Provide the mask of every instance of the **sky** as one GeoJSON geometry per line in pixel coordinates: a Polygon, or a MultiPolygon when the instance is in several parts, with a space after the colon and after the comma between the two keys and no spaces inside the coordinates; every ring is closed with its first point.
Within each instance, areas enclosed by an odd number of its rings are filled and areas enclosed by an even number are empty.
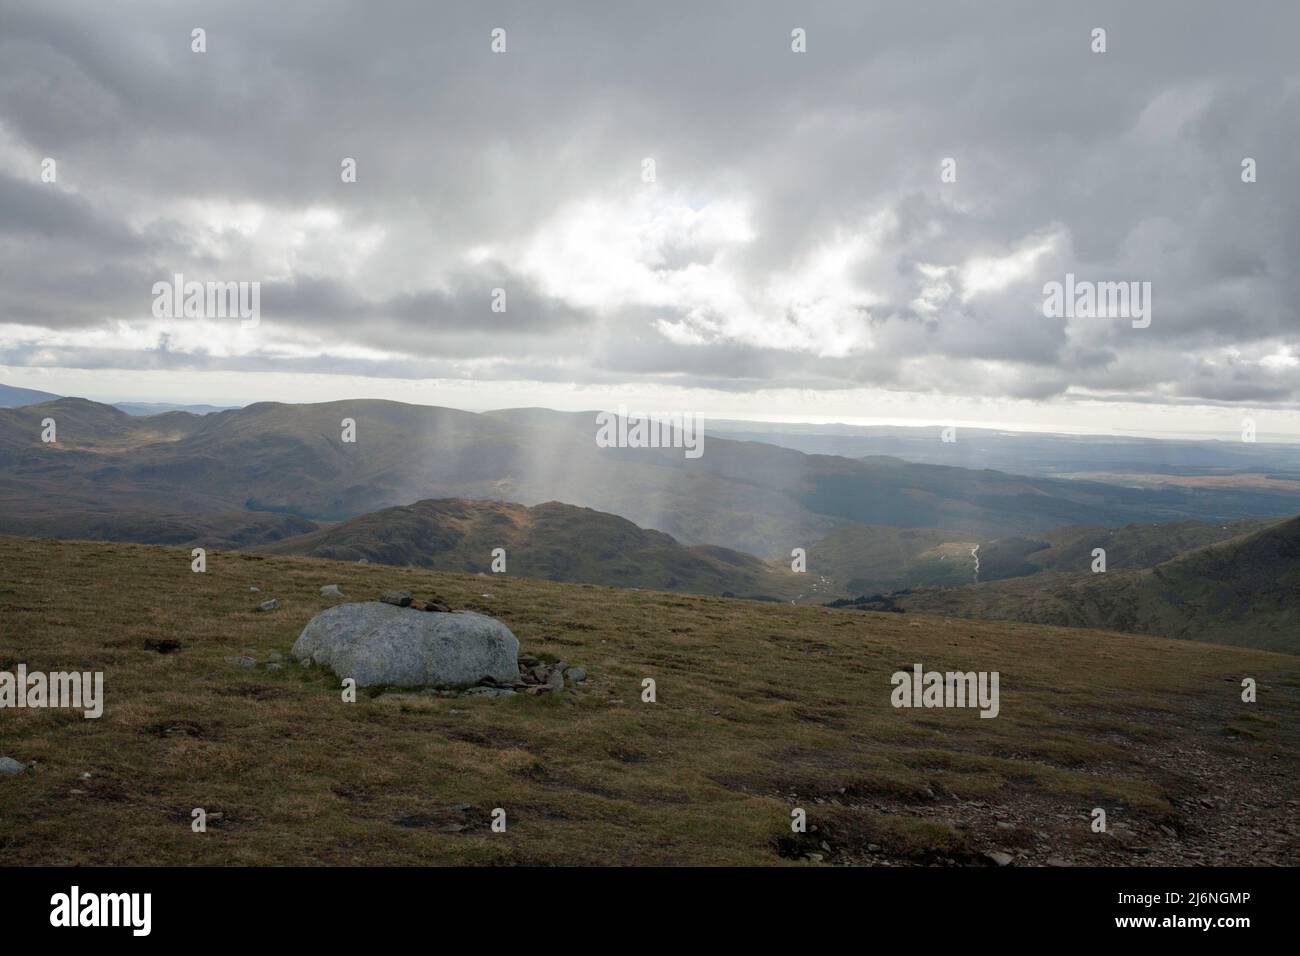
{"type": "Polygon", "coordinates": [[[400,3],[260,2],[0,3],[0,382],[104,400],[235,404],[375,397],[476,409],[525,405],[693,412],[715,418],[986,425],[1053,431],[1138,434],[1233,433],[1250,416],[1263,440],[1300,439],[1299,193],[1295,166],[1300,137],[1300,4],[981,2],[400,3]],[[259,320],[157,314],[155,284],[179,274],[189,281],[258,283],[259,320]],[[1149,288],[1149,326],[1118,316],[1045,315],[1045,286],[1075,280],[1149,288]]]}

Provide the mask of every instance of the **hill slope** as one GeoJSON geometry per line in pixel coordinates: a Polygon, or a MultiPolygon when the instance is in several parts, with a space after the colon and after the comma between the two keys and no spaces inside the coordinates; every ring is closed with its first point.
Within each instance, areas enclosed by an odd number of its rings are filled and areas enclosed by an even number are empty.
{"type": "Polygon", "coordinates": [[[951,589],[926,589],[891,596],[892,604],[910,611],[1107,629],[1300,653],[1300,517],[1252,533],[1189,551],[1146,570],[1041,575],[951,589]]]}
{"type": "Polygon", "coordinates": [[[799,578],[788,570],[784,573],[752,556],[720,547],[685,547],[663,532],[642,529],[620,517],[556,502],[529,507],[510,503],[461,499],[438,499],[382,510],[256,549],[263,553],[325,558],[474,573],[491,573],[494,548],[505,549],[506,573],[549,580],[713,594],[794,596],[799,578]]]}
{"type": "Polygon", "coordinates": [[[1148,568],[1188,551],[1264,529],[1275,521],[1268,519],[1251,519],[1226,523],[1183,521],[1154,524],[1130,524],[1120,528],[1093,526],[1069,526],[1051,530],[1033,538],[1023,537],[1000,538],[981,544],[979,580],[983,582],[1038,573],[1042,571],[1082,571],[1091,569],[1094,548],[1105,549],[1108,570],[1127,570],[1148,568]]]}
{"type": "Polygon", "coordinates": [[[61,397],[55,394],[37,390],[0,384],[0,407],[17,407],[55,400],[61,397]]]}
{"type": "Polygon", "coordinates": [[[918,586],[953,586],[971,582],[974,578],[975,563],[970,551],[978,542],[978,538],[958,531],[930,528],[902,528],[885,525],[864,525],[852,523],[840,527],[808,549],[809,571],[827,575],[830,580],[828,590],[840,594],[864,594],[918,586]]]}
{"type": "Polygon", "coordinates": [[[5,710],[0,752],[35,767],[0,782],[0,842],[9,865],[44,864],[779,864],[818,855],[824,863],[982,865],[987,851],[1008,852],[1016,863],[1296,865],[1299,819],[1292,786],[1300,767],[1300,663],[1284,654],[1029,625],[892,616],[496,577],[489,602],[475,576],[245,554],[212,554],[205,574],[191,573],[188,552],[164,547],[0,539],[2,667],[103,670],[106,700],[99,720],[48,709],[5,710]],[[519,635],[523,651],[587,667],[587,685],[559,697],[459,698],[385,692],[344,704],[333,675],[280,662],[309,618],[330,604],[318,589],[335,582],[354,600],[398,587],[499,616],[519,635]],[[906,710],[890,706],[891,673],[916,662],[935,669],[1000,671],[1000,715],[982,720],[974,710],[906,710]],[[796,838],[789,825],[792,807],[806,808],[813,831],[796,838]],[[194,806],[208,810],[210,831],[200,840],[189,830],[194,806]],[[1258,704],[1240,702],[1241,676],[1259,680],[1258,704]],[[1089,813],[1099,805],[1108,809],[1108,833],[1092,833],[1089,813]],[[507,810],[508,832],[492,833],[487,824],[495,807],[507,810]],[[645,677],[657,681],[657,703],[640,700],[645,677]],[[272,596],[281,610],[258,614],[256,604],[272,596]],[[239,654],[263,662],[250,668],[228,660],[239,654]],[[162,655],[147,641],[180,642],[162,655]]]}

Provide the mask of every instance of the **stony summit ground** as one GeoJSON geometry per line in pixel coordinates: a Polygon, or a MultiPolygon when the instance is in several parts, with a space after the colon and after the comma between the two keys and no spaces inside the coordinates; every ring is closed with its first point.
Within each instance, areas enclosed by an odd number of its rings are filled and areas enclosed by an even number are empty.
{"type": "Polygon", "coordinates": [[[209,553],[206,574],[191,573],[188,551],[163,547],[0,538],[0,670],[103,670],[107,705],[100,721],[53,710],[0,710],[0,753],[35,765],[18,776],[0,778],[0,855],[9,864],[753,864],[806,863],[992,865],[987,854],[1007,854],[1017,864],[1295,864],[1299,861],[1300,657],[1082,630],[794,606],[298,559],[209,553]],[[501,617],[532,655],[584,665],[592,677],[581,690],[557,696],[463,699],[385,692],[343,704],[336,677],[319,669],[263,666],[288,650],[310,617],[335,602],[318,591],[335,582],[355,601],[400,588],[501,617]],[[1002,714],[989,721],[974,711],[896,710],[890,706],[890,674],[918,663],[936,670],[999,670],[1002,714]],[[816,831],[796,838],[789,827],[792,807],[805,807],[816,831]],[[1088,813],[1098,805],[1109,812],[1110,833],[1093,834],[1088,813]],[[1241,703],[1242,676],[1259,681],[1258,703],[1241,703]],[[207,809],[209,832],[191,832],[190,812],[207,809]],[[645,676],[657,681],[658,703],[640,701],[645,676]],[[508,811],[505,834],[488,827],[495,807],[508,811]],[[241,654],[263,663],[249,669],[225,661],[241,654]],[[273,597],[279,611],[254,610],[273,597]]]}

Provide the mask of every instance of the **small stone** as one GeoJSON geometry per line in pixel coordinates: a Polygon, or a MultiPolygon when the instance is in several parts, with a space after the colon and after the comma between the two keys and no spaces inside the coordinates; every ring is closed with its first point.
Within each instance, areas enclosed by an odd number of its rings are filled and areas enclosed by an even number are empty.
{"type": "Polygon", "coordinates": [[[257,662],[252,657],[242,656],[232,656],[224,658],[226,663],[247,668],[255,667],[257,662]]]}
{"type": "Polygon", "coordinates": [[[540,663],[539,659],[531,655],[525,654],[519,654],[517,658],[521,671],[526,667],[530,668],[540,663]]]}
{"type": "Polygon", "coordinates": [[[381,596],[381,601],[385,603],[395,605],[399,607],[407,607],[411,605],[412,601],[412,597],[410,593],[405,591],[395,591],[391,590],[384,592],[381,596]]]}
{"type": "Polygon", "coordinates": [[[575,683],[584,682],[587,678],[587,673],[584,667],[574,666],[565,671],[565,678],[575,683]]]}
{"type": "Polygon", "coordinates": [[[517,691],[506,688],[501,688],[481,686],[467,689],[459,695],[462,697],[494,697],[515,696],[517,691]]]}
{"type": "Polygon", "coordinates": [[[480,596],[484,599],[493,600],[494,596],[490,593],[484,593],[480,596]]]}
{"type": "Polygon", "coordinates": [[[250,586],[249,588],[249,592],[260,593],[260,588],[254,587],[255,586],[250,586]]]}
{"type": "Polygon", "coordinates": [[[272,661],[283,661],[283,655],[279,652],[274,650],[269,652],[268,659],[272,661]]]}
{"type": "Polygon", "coordinates": [[[320,588],[320,595],[328,597],[344,597],[343,593],[337,584],[331,584],[320,588]]]}
{"type": "Polygon", "coordinates": [[[368,559],[363,557],[359,559],[356,563],[361,565],[368,564],[368,559]]]}
{"type": "Polygon", "coordinates": [[[278,610],[280,606],[278,600],[274,599],[271,599],[259,605],[257,610],[261,612],[268,612],[278,610]]]}
{"type": "Polygon", "coordinates": [[[1070,862],[1059,856],[1048,857],[1045,864],[1050,867],[1068,867],[1072,865],[1070,862]]]}
{"type": "Polygon", "coordinates": [[[991,861],[999,867],[1003,867],[1012,863],[1013,858],[1010,854],[1000,851],[991,851],[984,854],[985,858],[991,861]]]}
{"type": "Polygon", "coordinates": [[[284,664],[273,662],[266,664],[265,669],[269,672],[277,672],[284,669],[284,664]]]}
{"type": "Polygon", "coordinates": [[[822,862],[824,858],[823,854],[819,853],[809,853],[805,856],[809,862],[818,863],[822,862]]]}
{"type": "Polygon", "coordinates": [[[14,776],[20,774],[26,769],[26,765],[9,757],[5,756],[0,758],[0,776],[14,776]]]}

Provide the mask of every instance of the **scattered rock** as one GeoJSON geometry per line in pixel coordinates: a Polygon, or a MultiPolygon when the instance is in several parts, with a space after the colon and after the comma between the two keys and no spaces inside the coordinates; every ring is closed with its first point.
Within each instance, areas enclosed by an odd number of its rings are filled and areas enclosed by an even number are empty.
{"type": "Polygon", "coordinates": [[[412,602],[412,597],[409,592],[401,591],[390,591],[383,592],[381,599],[382,602],[404,608],[410,606],[412,602]]]}
{"type": "Polygon", "coordinates": [[[430,615],[388,601],[341,604],[320,613],[309,622],[292,648],[294,658],[311,657],[315,662],[330,667],[338,676],[355,678],[358,686],[390,685],[400,687],[467,686],[489,677],[505,685],[518,679],[518,640],[505,624],[493,618],[469,611],[430,615]]]}
{"type": "Polygon", "coordinates": [[[272,662],[267,664],[264,668],[269,672],[277,672],[283,669],[285,665],[281,663],[272,662]]]}
{"type": "Polygon", "coordinates": [[[579,683],[585,681],[587,677],[587,673],[585,668],[578,666],[567,668],[564,675],[566,679],[575,683],[579,683]]]}
{"type": "Polygon", "coordinates": [[[1013,862],[1013,858],[1010,854],[1000,851],[991,851],[983,854],[985,858],[989,860],[999,867],[1007,866],[1013,862]]]}
{"type": "Polygon", "coordinates": [[[255,586],[250,586],[249,588],[249,592],[258,593],[260,593],[260,588],[254,587],[255,586]]]}
{"type": "Polygon", "coordinates": [[[278,600],[274,599],[271,599],[259,605],[257,610],[261,612],[268,612],[278,610],[280,606],[278,600]]]}
{"type": "Polygon", "coordinates": [[[357,564],[369,564],[368,559],[363,557],[363,558],[358,559],[357,564]]]}
{"type": "Polygon", "coordinates": [[[226,663],[242,667],[250,668],[255,667],[257,663],[255,659],[247,656],[239,655],[241,656],[229,656],[224,658],[226,663]]]}
{"type": "Polygon", "coordinates": [[[513,689],[482,686],[475,686],[464,691],[458,696],[465,697],[493,697],[516,696],[517,692],[513,689]]]}
{"type": "Polygon", "coordinates": [[[436,597],[425,600],[413,600],[410,606],[416,609],[431,612],[448,613],[452,612],[452,609],[447,603],[436,597]]]}
{"type": "Polygon", "coordinates": [[[328,597],[344,597],[343,593],[337,584],[331,584],[320,588],[320,595],[328,597]]]}
{"type": "Polygon", "coordinates": [[[490,593],[484,593],[480,596],[484,599],[493,600],[494,596],[490,593]]]}
{"type": "Polygon", "coordinates": [[[26,765],[10,757],[5,756],[0,758],[0,776],[15,776],[21,773],[26,769],[26,765]]]}

